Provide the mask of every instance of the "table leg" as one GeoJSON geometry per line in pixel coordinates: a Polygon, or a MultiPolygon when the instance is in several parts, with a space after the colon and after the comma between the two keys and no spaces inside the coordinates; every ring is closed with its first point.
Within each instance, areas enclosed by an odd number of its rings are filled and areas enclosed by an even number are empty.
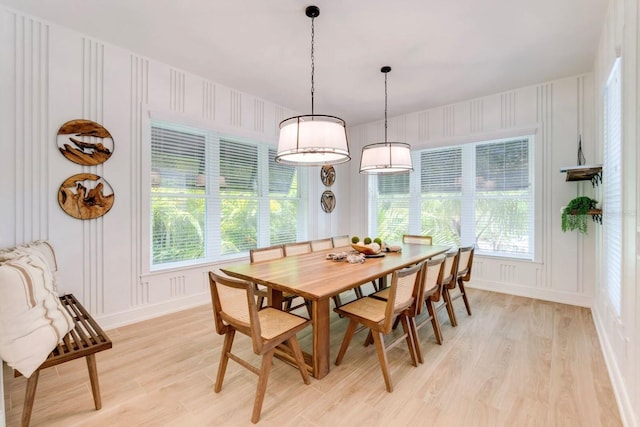
{"type": "Polygon", "coordinates": [[[268,304],[270,307],[274,307],[280,309],[282,308],[283,296],[282,291],[280,291],[271,287],[267,287],[268,293],[268,304]]]}
{"type": "Polygon", "coordinates": [[[313,376],[318,379],[325,377],[329,372],[330,360],[330,333],[329,310],[330,308],[329,299],[312,300],[312,316],[313,338],[313,376]]]}

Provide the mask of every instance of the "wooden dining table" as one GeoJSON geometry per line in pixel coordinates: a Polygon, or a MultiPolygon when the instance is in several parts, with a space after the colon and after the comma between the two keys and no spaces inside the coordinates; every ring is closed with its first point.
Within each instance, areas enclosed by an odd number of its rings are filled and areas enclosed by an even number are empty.
{"type": "Polygon", "coordinates": [[[269,304],[275,307],[281,307],[283,292],[294,294],[311,301],[312,337],[313,341],[311,354],[305,357],[310,371],[315,378],[322,378],[330,372],[330,301],[332,297],[361,285],[386,277],[395,270],[409,266],[445,252],[450,247],[413,244],[402,244],[400,252],[386,252],[383,257],[365,259],[363,263],[352,263],[327,259],[327,253],[350,252],[352,247],[336,248],[261,262],[236,264],[220,268],[223,272],[231,276],[253,282],[267,287],[269,292],[269,304]]]}

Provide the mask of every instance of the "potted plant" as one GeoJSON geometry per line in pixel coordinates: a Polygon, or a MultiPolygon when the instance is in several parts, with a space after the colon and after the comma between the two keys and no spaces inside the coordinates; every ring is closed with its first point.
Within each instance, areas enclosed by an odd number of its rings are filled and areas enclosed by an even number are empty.
{"type": "Polygon", "coordinates": [[[589,216],[590,216],[589,212],[594,209],[595,209],[598,202],[595,200],[585,196],[579,196],[569,202],[562,212],[562,231],[566,232],[568,230],[578,230],[580,233],[587,234],[589,216]]]}

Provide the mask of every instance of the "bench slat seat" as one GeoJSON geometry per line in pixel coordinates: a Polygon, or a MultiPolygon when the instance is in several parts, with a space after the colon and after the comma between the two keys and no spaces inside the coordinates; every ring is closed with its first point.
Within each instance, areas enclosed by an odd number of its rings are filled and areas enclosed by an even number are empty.
{"type": "MultiPolygon", "coordinates": [[[[60,297],[62,304],[73,319],[74,327],[70,332],[66,334],[36,371],[28,379],[22,416],[21,425],[25,427],[29,425],[40,370],[82,357],[86,358],[96,411],[102,407],[99,387],[95,353],[112,348],[112,342],[92,317],[71,293],[60,297]]],[[[15,376],[21,375],[16,369],[15,376]]]]}

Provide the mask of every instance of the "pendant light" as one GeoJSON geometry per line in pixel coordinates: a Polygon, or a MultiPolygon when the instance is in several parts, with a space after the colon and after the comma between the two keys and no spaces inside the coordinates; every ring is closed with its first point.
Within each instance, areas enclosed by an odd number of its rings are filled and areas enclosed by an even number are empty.
{"type": "Polygon", "coordinates": [[[278,148],[275,161],[280,163],[292,165],[308,165],[308,166],[344,163],[350,160],[346,131],[346,124],[344,120],[334,116],[314,114],[314,74],[315,70],[314,57],[314,20],[320,13],[319,8],[315,6],[308,6],[305,12],[307,17],[311,17],[311,114],[291,117],[282,121],[279,126],[280,130],[278,148]]]}
{"type": "Polygon", "coordinates": [[[360,173],[367,174],[382,174],[407,173],[413,170],[411,156],[411,149],[409,144],[400,142],[387,142],[387,130],[388,126],[387,119],[387,75],[392,69],[388,66],[383,66],[380,71],[385,75],[385,104],[384,127],[384,142],[370,144],[363,147],[362,152],[360,169],[360,173]]]}

